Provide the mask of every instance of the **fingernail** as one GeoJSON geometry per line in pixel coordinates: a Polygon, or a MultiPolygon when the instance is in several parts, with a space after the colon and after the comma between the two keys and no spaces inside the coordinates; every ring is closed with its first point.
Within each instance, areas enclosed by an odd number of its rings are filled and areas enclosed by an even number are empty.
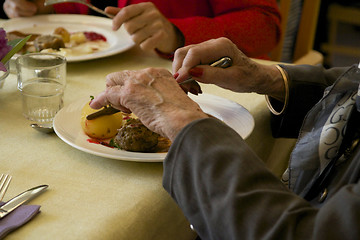
{"type": "Polygon", "coordinates": [[[198,67],[195,67],[189,70],[189,74],[194,77],[201,77],[203,74],[203,69],[198,67]]]}
{"type": "Polygon", "coordinates": [[[177,74],[176,72],[173,76],[176,80],[179,75],[178,71],[177,74]]]}

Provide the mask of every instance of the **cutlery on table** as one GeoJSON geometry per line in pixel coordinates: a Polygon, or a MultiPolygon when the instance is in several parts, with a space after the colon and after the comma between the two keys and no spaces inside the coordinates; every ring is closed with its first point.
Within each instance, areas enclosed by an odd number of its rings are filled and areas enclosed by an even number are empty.
{"type": "Polygon", "coordinates": [[[0,207],[0,219],[4,217],[13,211],[20,206],[34,198],[44,191],[48,186],[49,185],[42,185],[35,187],[25,191],[22,193],[11,199],[5,203],[5,204],[0,207]]]}
{"type": "Polygon", "coordinates": [[[9,185],[12,178],[10,175],[4,174],[6,175],[2,174],[1,173],[0,180],[0,200],[1,202],[7,190],[9,185]]]}
{"type": "Polygon", "coordinates": [[[93,10],[110,18],[114,18],[114,15],[109,14],[102,10],[96,7],[90,3],[89,3],[85,0],[45,0],[44,5],[45,6],[47,6],[60,3],[69,2],[78,3],[83,4],[87,6],[93,10]]]}
{"type": "MultiPolygon", "coordinates": [[[[90,114],[86,116],[87,121],[88,120],[92,120],[105,115],[111,115],[116,113],[120,111],[120,110],[114,108],[110,105],[111,106],[106,106],[100,110],[96,112],[90,114]]],[[[232,64],[232,59],[229,57],[222,57],[222,58],[210,64],[210,66],[215,67],[226,68],[231,66],[232,64]]],[[[191,77],[178,84],[180,85],[191,82],[192,81],[196,81],[191,77]]]]}
{"type": "Polygon", "coordinates": [[[32,128],[37,130],[43,133],[54,133],[54,129],[53,129],[52,125],[40,125],[36,123],[33,123],[29,125],[32,127],[32,128]]]}

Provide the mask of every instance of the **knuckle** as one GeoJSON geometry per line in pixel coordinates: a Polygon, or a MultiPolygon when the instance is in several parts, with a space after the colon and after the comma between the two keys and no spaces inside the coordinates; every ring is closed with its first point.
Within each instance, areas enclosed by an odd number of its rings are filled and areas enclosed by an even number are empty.
{"type": "Polygon", "coordinates": [[[132,36],[131,34],[131,39],[137,44],[141,44],[142,40],[142,38],[140,38],[139,34],[133,34],[132,36]]]}
{"type": "Polygon", "coordinates": [[[164,29],[164,25],[163,24],[161,21],[155,21],[152,25],[153,29],[154,29],[158,32],[160,32],[165,33],[164,29]]]}
{"type": "Polygon", "coordinates": [[[198,55],[199,49],[197,48],[190,48],[187,54],[189,58],[192,58],[197,56],[198,55]]]}
{"type": "Polygon", "coordinates": [[[145,68],[142,73],[143,77],[147,75],[149,73],[150,74],[154,74],[156,72],[156,68],[152,67],[147,67],[149,68],[145,68]]]}
{"type": "Polygon", "coordinates": [[[144,2],[139,4],[141,4],[141,5],[148,8],[152,7],[156,7],[155,6],[153,2],[144,2]]]}
{"type": "Polygon", "coordinates": [[[137,27],[131,22],[126,22],[122,25],[124,25],[124,29],[131,35],[135,33],[137,29],[137,27]]]}
{"type": "Polygon", "coordinates": [[[185,55],[186,51],[184,48],[180,48],[176,49],[174,54],[174,58],[177,58],[185,55]]]}
{"type": "Polygon", "coordinates": [[[125,88],[124,89],[124,94],[125,96],[130,95],[132,95],[137,94],[138,90],[137,84],[130,84],[125,88]]]}
{"type": "Polygon", "coordinates": [[[141,49],[145,50],[143,51],[148,51],[153,49],[152,46],[153,45],[148,42],[150,41],[145,41],[140,44],[141,49]]]}
{"type": "Polygon", "coordinates": [[[149,18],[150,19],[157,19],[159,15],[157,11],[153,10],[150,11],[149,10],[147,14],[149,18]]]}
{"type": "Polygon", "coordinates": [[[120,14],[121,12],[121,14],[126,20],[131,14],[131,13],[130,9],[125,7],[126,8],[121,9],[120,14]]]}

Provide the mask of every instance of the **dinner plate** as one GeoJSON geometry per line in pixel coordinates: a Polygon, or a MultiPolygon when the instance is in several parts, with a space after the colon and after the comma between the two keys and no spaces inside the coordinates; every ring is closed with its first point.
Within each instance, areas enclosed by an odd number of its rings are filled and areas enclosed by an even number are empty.
{"type": "Polygon", "coordinates": [[[101,34],[105,36],[109,45],[109,48],[89,54],[74,56],[70,56],[66,57],[68,62],[73,62],[89,60],[101,58],[117,54],[126,51],[135,45],[130,36],[126,31],[123,26],[117,31],[112,31],[112,20],[108,18],[87,15],[67,14],[53,14],[49,15],[41,15],[25,18],[14,18],[4,22],[3,27],[7,32],[14,31],[19,31],[24,33],[45,34],[52,34],[55,29],[59,27],[63,27],[70,32],[85,31],[93,31],[101,34]]]}
{"type": "MultiPolygon", "coordinates": [[[[131,152],[108,147],[103,145],[89,142],[89,138],[83,131],[80,122],[82,108],[90,99],[82,99],[68,105],[59,111],[55,116],[53,124],[55,132],[61,140],[73,147],[85,152],[107,158],[121,160],[143,162],[159,162],[163,161],[167,153],[149,153],[131,152]]],[[[224,98],[209,94],[202,94],[197,96],[190,94],[189,96],[196,102],[197,102],[203,111],[223,121],[231,127],[241,136],[245,139],[249,136],[253,129],[255,124],[253,117],[244,107],[234,102],[224,98]]]]}

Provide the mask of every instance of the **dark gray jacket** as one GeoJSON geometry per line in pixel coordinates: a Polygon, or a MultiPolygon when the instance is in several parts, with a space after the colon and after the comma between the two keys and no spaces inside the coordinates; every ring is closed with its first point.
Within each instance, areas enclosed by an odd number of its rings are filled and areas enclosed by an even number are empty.
{"type": "MultiPolygon", "coordinates": [[[[220,121],[210,118],[193,122],[184,128],[179,134],[173,143],[164,163],[163,185],[180,207],[187,218],[202,239],[219,239],[223,240],[232,239],[307,239],[325,240],[338,239],[360,239],[360,183],[358,183],[360,170],[360,158],[359,147],[354,151],[349,160],[336,167],[336,172],[331,181],[327,186],[328,194],[322,203],[318,202],[316,197],[310,202],[295,194],[291,191],[272,174],[238,134],[220,121]]],[[[289,74],[290,82],[290,93],[289,104],[285,113],[273,119],[272,124],[274,136],[297,137],[300,128],[305,115],[322,96],[325,88],[333,83],[346,69],[344,68],[325,70],[321,67],[304,66],[298,67],[284,66],[289,74]]]]}

